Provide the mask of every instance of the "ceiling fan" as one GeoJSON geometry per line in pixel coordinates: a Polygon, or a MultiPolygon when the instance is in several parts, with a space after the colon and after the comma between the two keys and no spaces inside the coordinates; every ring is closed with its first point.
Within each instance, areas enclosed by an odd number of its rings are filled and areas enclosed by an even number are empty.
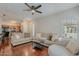
{"type": "Polygon", "coordinates": [[[23,11],[31,11],[33,16],[35,13],[36,12],[41,14],[42,12],[38,10],[37,9],[43,6],[41,5],[36,6],[38,7],[34,6],[30,6],[30,5],[26,3],[24,4],[30,8],[26,10],[23,11]]]}

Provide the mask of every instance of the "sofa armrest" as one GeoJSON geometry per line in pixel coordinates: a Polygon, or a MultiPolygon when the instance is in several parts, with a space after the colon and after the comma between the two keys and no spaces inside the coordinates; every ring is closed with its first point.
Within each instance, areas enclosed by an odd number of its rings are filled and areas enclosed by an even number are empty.
{"type": "Polygon", "coordinates": [[[56,44],[49,46],[48,51],[49,56],[73,56],[73,54],[64,47],[56,44]]]}

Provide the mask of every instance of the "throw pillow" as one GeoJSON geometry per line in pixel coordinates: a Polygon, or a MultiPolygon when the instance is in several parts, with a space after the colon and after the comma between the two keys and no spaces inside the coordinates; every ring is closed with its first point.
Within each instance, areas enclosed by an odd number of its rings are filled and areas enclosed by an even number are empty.
{"type": "Polygon", "coordinates": [[[78,52],[79,50],[79,45],[78,47],[79,43],[78,44],[79,41],[75,40],[69,40],[71,41],[67,44],[66,48],[74,54],[78,52]]]}
{"type": "Polygon", "coordinates": [[[49,35],[48,38],[48,40],[52,41],[52,35],[49,35]]]}

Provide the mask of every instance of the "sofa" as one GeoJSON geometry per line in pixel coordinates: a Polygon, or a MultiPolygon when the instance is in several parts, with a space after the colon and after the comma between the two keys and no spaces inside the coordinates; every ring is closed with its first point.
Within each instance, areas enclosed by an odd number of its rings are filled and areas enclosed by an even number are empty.
{"type": "Polygon", "coordinates": [[[41,43],[46,43],[44,44],[50,45],[54,43],[55,42],[55,38],[53,36],[50,41],[49,39],[48,41],[48,37],[49,33],[37,33],[35,37],[33,37],[28,33],[12,33],[11,40],[11,42],[13,46],[25,43],[33,41],[41,43]]]}
{"type": "Polygon", "coordinates": [[[47,44],[51,44],[55,43],[57,39],[55,34],[53,33],[45,33],[40,32],[36,33],[36,34],[35,38],[40,41],[42,41],[42,42],[47,44]],[[49,37],[52,36],[51,38],[49,37]]]}
{"type": "Polygon", "coordinates": [[[48,51],[48,55],[51,56],[72,56],[78,54],[79,56],[79,40],[73,40],[73,39],[69,41],[66,46],[64,46],[60,44],[54,44],[50,46],[49,45],[48,51]]]}
{"type": "Polygon", "coordinates": [[[26,35],[22,33],[12,33],[11,40],[12,45],[14,46],[25,43],[30,42],[32,39],[30,35],[29,33],[29,36],[27,32],[27,35],[26,35]]]}

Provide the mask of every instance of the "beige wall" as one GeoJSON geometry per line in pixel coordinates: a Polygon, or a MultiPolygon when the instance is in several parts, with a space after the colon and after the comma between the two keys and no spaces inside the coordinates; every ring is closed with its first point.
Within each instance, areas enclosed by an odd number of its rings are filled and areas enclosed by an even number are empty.
{"type": "MultiPolygon", "coordinates": [[[[75,23],[79,22],[79,7],[75,7],[75,8],[67,10],[64,11],[59,13],[53,14],[43,17],[35,19],[36,25],[36,32],[51,32],[56,33],[61,36],[63,36],[64,32],[64,24],[67,23],[75,23]]],[[[78,27],[77,31],[79,29],[78,27]]],[[[79,32],[78,31],[78,33],[79,33],[79,32]]]]}

